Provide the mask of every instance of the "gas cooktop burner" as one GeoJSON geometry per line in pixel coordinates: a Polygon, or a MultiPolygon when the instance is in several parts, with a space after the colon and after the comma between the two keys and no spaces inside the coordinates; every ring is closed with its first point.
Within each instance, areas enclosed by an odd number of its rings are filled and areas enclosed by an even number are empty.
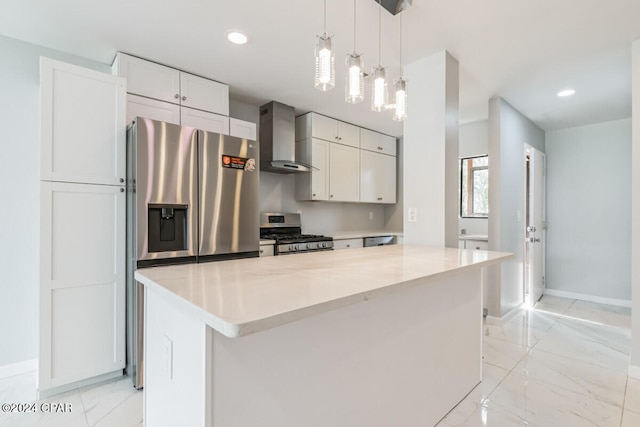
{"type": "Polygon", "coordinates": [[[275,250],[275,254],[283,254],[299,252],[327,250],[333,250],[333,239],[328,236],[309,234],[302,234],[300,222],[300,214],[265,213],[261,215],[260,239],[276,240],[275,250]]]}

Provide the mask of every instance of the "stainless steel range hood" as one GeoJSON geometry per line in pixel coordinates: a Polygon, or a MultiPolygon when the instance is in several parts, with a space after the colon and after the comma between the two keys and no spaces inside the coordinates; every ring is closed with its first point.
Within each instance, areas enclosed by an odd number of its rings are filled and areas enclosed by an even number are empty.
{"type": "Polygon", "coordinates": [[[311,166],[306,164],[295,161],[295,115],[293,107],[273,101],[260,107],[260,126],[259,135],[260,145],[261,171],[273,172],[285,174],[305,172],[311,172],[311,166]]]}

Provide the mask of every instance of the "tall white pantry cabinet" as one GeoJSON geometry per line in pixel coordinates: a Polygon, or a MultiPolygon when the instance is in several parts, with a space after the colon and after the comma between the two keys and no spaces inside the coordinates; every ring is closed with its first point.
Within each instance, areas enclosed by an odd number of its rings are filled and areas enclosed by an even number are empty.
{"type": "Polygon", "coordinates": [[[126,79],[41,57],[40,68],[41,128],[40,284],[39,362],[38,389],[41,395],[54,394],[69,388],[121,375],[125,365],[125,216],[126,79]]]}

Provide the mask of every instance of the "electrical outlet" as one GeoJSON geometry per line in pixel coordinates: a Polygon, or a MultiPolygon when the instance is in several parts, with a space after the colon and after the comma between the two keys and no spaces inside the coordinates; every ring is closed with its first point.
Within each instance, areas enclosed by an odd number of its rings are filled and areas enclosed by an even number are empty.
{"type": "Polygon", "coordinates": [[[417,213],[417,208],[413,207],[409,207],[411,208],[408,208],[408,222],[411,223],[417,223],[417,217],[418,211],[417,213]]]}

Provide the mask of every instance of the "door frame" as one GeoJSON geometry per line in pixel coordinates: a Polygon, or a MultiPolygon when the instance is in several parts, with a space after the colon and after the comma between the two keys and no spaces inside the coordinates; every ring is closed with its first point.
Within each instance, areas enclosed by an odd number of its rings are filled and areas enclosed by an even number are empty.
{"type": "Polygon", "coordinates": [[[524,214],[523,229],[523,291],[524,303],[528,306],[533,306],[538,302],[533,300],[533,295],[531,291],[530,274],[530,267],[528,235],[527,226],[528,228],[530,211],[529,200],[529,188],[532,181],[530,173],[530,158],[535,151],[539,152],[544,160],[542,170],[543,175],[542,184],[542,191],[540,203],[542,203],[542,230],[540,230],[540,235],[542,248],[541,263],[543,286],[542,296],[546,288],[546,188],[546,154],[525,142],[524,147],[524,203],[523,210],[524,214]]]}

